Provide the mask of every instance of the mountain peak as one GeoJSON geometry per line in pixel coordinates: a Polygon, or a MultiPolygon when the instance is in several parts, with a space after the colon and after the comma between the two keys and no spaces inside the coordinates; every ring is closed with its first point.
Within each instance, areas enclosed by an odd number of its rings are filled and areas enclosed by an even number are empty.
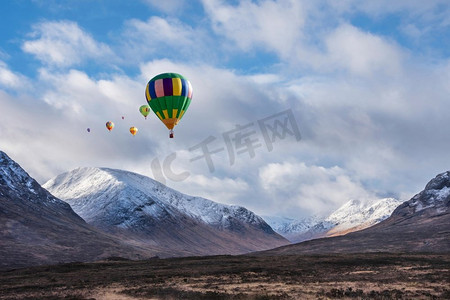
{"type": "Polygon", "coordinates": [[[447,171],[440,174],[439,174],[426,185],[425,190],[441,190],[445,188],[450,188],[450,171],[447,171]]]}
{"type": "Polygon", "coordinates": [[[325,218],[312,217],[307,219],[297,220],[279,217],[264,217],[266,221],[270,224],[275,231],[287,238],[292,242],[297,242],[322,237],[343,234],[353,231],[361,230],[378,223],[388,218],[396,207],[401,204],[401,201],[394,198],[384,198],[368,200],[352,199],[343,204],[342,206],[325,218]]]}
{"type": "Polygon", "coordinates": [[[152,201],[170,212],[173,209],[207,223],[220,227],[231,227],[230,218],[237,218],[248,223],[258,225],[267,225],[260,217],[240,206],[220,204],[204,198],[185,195],[162,184],[148,177],[132,172],[116,169],[88,167],[90,168],[80,168],[61,174],[44,184],[44,187],[48,189],[54,194],[70,203],[75,210],[86,219],[88,211],[99,211],[92,209],[91,205],[116,205],[120,202],[123,206],[127,201],[129,206],[140,206],[145,205],[150,197],[152,201]],[[118,196],[112,197],[113,194],[118,196]]]}
{"type": "Polygon", "coordinates": [[[434,215],[448,211],[450,207],[450,171],[446,171],[438,175],[427,183],[424,190],[417,194],[410,200],[404,203],[393,212],[393,215],[400,216],[406,216],[418,213],[426,213],[434,215]]]}
{"type": "Polygon", "coordinates": [[[13,160],[4,152],[0,151],[0,195],[7,196],[18,196],[19,198],[26,199],[31,201],[35,201],[38,197],[36,196],[44,196],[48,199],[53,198],[50,194],[41,188],[39,184],[32,178],[30,176],[22,167],[13,160]]]}

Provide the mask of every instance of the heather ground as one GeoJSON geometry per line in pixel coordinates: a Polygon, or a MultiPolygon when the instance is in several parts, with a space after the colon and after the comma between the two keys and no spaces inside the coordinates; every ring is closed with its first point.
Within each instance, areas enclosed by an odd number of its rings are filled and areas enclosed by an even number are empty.
{"type": "Polygon", "coordinates": [[[225,256],[155,259],[140,261],[132,261],[117,259],[93,263],[74,263],[13,270],[0,272],[0,299],[171,299],[326,299],[331,298],[352,299],[450,299],[450,254],[400,254],[378,253],[376,254],[357,254],[317,256],[277,256],[273,257],[225,256]]]}

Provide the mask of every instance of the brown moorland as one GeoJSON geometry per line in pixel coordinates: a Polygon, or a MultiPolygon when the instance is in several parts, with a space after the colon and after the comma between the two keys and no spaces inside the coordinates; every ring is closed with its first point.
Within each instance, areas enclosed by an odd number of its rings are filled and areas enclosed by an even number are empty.
{"type": "Polygon", "coordinates": [[[0,299],[193,299],[327,299],[331,298],[352,299],[450,299],[450,253],[445,254],[366,253],[360,254],[261,256],[220,256],[155,259],[132,261],[118,258],[92,263],[74,263],[18,269],[0,272],[0,299]]]}

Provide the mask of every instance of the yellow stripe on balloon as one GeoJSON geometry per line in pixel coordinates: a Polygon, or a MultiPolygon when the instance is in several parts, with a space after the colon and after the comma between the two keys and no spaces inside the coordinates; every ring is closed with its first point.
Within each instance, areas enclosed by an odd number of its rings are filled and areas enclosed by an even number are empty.
{"type": "Polygon", "coordinates": [[[182,86],[181,79],[179,78],[172,78],[173,94],[173,96],[180,96],[182,91],[182,86]]]}
{"type": "Polygon", "coordinates": [[[167,110],[163,110],[163,115],[164,113],[165,118],[169,118],[168,113],[168,111],[167,110]]]}
{"type": "Polygon", "coordinates": [[[162,120],[162,118],[160,112],[156,112],[156,113],[160,120],[162,120]]]}
{"type": "Polygon", "coordinates": [[[150,101],[151,99],[151,97],[149,93],[149,88],[147,84],[146,92],[147,100],[150,101]]]}
{"type": "Polygon", "coordinates": [[[176,117],[178,110],[179,109],[173,109],[172,114],[173,118],[177,118],[176,117]]]}
{"type": "Polygon", "coordinates": [[[182,110],[178,119],[181,119],[185,111],[183,110],[182,110]]]}

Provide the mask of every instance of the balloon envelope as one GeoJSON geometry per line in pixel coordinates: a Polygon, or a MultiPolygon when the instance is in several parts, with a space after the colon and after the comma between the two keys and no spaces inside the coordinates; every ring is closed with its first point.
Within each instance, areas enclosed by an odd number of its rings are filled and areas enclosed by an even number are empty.
{"type": "Polygon", "coordinates": [[[108,121],[106,124],[106,128],[110,131],[114,128],[114,123],[112,121],[108,121]]]}
{"type": "Polygon", "coordinates": [[[150,106],[148,105],[144,105],[140,106],[139,110],[142,115],[146,118],[150,112],[150,106]]]}
{"type": "Polygon", "coordinates": [[[137,131],[138,133],[138,128],[134,127],[131,127],[130,130],[130,132],[133,136],[136,135],[137,131]]]}
{"type": "Polygon", "coordinates": [[[163,73],[152,78],[148,83],[146,87],[146,98],[149,105],[152,110],[157,116],[166,126],[171,131],[179,122],[190,105],[193,93],[192,87],[189,81],[181,75],[176,73],[163,73]]]}
{"type": "Polygon", "coordinates": [[[87,128],[87,132],[90,132],[90,128],[87,128]]]}

